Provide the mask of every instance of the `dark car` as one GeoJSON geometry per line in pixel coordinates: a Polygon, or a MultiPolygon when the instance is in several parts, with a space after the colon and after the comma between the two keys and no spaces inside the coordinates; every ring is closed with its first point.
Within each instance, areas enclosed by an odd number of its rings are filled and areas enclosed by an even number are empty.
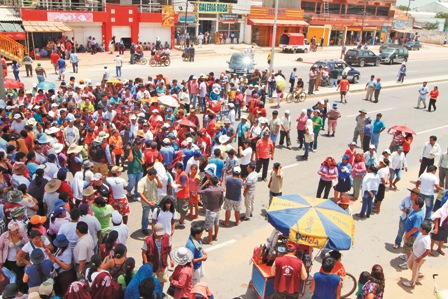
{"type": "Polygon", "coordinates": [[[403,47],[399,47],[395,48],[388,48],[383,51],[379,56],[381,57],[381,62],[390,64],[406,62],[408,60],[409,54],[407,48],[403,47]]]}
{"type": "Polygon", "coordinates": [[[254,66],[256,63],[252,60],[251,56],[244,53],[233,53],[230,59],[231,60],[227,62],[229,66],[226,70],[227,73],[241,75],[247,75],[252,74],[254,70],[254,66]]]}
{"type": "Polygon", "coordinates": [[[382,44],[381,45],[379,49],[379,53],[382,53],[385,49],[390,48],[396,48],[400,46],[398,44],[388,43],[384,43],[382,44]]]}
{"type": "Polygon", "coordinates": [[[381,62],[381,58],[373,52],[370,50],[350,49],[352,50],[347,51],[344,58],[345,62],[346,62],[351,65],[360,65],[358,66],[363,67],[367,64],[373,64],[377,66],[380,66],[381,62]]]}
{"type": "Polygon", "coordinates": [[[349,68],[348,72],[347,73],[347,78],[350,82],[355,83],[359,82],[360,76],[360,72],[356,70],[346,63],[346,62],[338,60],[320,60],[315,62],[312,66],[313,68],[313,66],[317,68],[321,66],[325,69],[330,73],[335,69],[338,69],[341,74],[345,70],[343,69],[349,68]]]}
{"type": "Polygon", "coordinates": [[[405,44],[405,47],[409,50],[420,50],[421,46],[422,46],[419,41],[410,41],[405,44]]]}

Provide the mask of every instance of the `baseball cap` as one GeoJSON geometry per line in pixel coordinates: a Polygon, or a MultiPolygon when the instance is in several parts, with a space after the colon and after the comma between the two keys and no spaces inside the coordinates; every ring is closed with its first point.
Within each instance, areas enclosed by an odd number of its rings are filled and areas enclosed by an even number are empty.
{"type": "Polygon", "coordinates": [[[112,217],[112,222],[115,224],[119,224],[121,223],[123,218],[122,219],[122,215],[117,211],[115,209],[112,213],[111,219],[112,217]]]}
{"type": "Polygon", "coordinates": [[[161,222],[157,222],[154,227],[154,231],[153,232],[156,236],[160,236],[164,235],[164,226],[161,222]]]}

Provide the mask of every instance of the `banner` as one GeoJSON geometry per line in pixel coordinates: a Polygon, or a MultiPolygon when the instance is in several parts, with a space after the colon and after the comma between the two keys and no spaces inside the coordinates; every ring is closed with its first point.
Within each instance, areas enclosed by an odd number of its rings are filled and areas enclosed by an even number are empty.
{"type": "Polygon", "coordinates": [[[93,22],[93,13],[78,13],[58,12],[47,12],[47,20],[51,22],[93,22]]]}
{"type": "Polygon", "coordinates": [[[174,11],[174,7],[171,5],[165,5],[163,6],[162,7],[162,26],[165,27],[170,27],[174,26],[174,15],[175,15],[174,11]]]}

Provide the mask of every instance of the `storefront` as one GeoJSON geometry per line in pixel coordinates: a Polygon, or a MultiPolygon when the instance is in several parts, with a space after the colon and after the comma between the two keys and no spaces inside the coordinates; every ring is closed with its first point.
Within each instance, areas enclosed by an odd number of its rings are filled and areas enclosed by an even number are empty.
{"type": "MultiPolygon", "coordinates": [[[[270,8],[252,7],[246,23],[251,26],[251,43],[255,43],[259,46],[272,46],[272,40],[274,21],[275,10],[270,8]]],[[[303,10],[278,8],[278,13],[276,27],[277,25],[276,36],[276,46],[278,46],[281,35],[286,32],[293,33],[302,33],[309,24],[303,20],[303,10]]]]}
{"type": "Polygon", "coordinates": [[[330,35],[331,31],[331,26],[325,25],[323,26],[309,26],[307,29],[306,36],[309,43],[314,36],[316,40],[316,42],[320,44],[321,38],[324,38],[324,46],[328,46],[329,44],[330,35]]]}

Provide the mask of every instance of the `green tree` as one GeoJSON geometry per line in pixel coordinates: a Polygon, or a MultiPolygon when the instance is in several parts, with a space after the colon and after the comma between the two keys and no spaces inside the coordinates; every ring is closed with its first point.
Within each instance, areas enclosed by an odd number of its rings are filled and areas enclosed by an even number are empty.
{"type": "Polygon", "coordinates": [[[427,22],[423,24],[422,28],[426,30],[437,30],[439,27],[439,22],[433,23],[431,23],[427,22]]]}
{"type": "Polygon", "coordinates": [[[410,11],[410,8],[408,6],[404,5],[399,5],[395,7],[398,9],[404,11],[410,11]]]}
{"type": "Polygon", "coordinates": [[[448,26],[448,13],[446,12],[438,12],[437,14],[436,12],[435,18],[445,19],[445,26],[448,26]]]}

